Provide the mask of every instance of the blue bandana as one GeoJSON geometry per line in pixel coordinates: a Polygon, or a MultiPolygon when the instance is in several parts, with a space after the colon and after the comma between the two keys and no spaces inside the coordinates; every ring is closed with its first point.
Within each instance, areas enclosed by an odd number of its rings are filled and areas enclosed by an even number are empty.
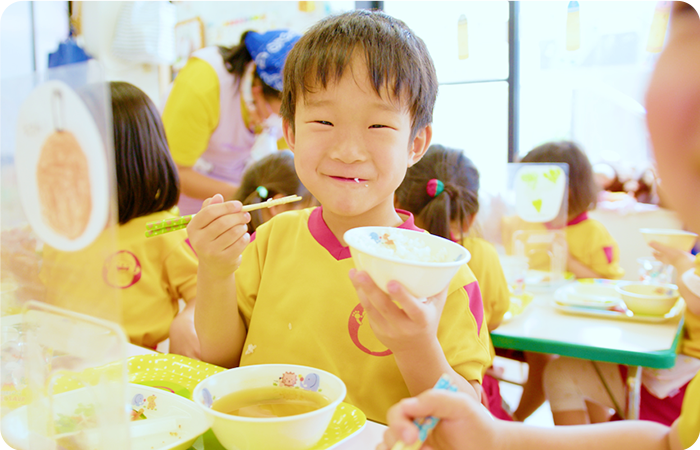
{"type": "Polygon", "coordinates": [[[252,31],[247,33],[245,37],[245,44],[255,63],[257,72],[261,79],[268,85],[281,92],[283,88],[283,80],[282,71],[287,54],[301,36],[290,30],[273,30],[262,34],[252,31]]]}

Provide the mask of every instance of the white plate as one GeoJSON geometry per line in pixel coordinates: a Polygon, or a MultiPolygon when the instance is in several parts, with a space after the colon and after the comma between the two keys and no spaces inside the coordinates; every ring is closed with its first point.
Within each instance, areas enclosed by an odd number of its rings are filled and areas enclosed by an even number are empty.
{"type": "Polygon", "coordinates": [[[572,306],[605,309],[613,308],[622,304],[621,298],[614,287],[621,282],[602,279],[589,279],[571,283],[558,289],[554,294],[554,299],[558,303],[565,306],[572,306]]]}
{"type": "Polygon", "coordinates": [[[60,250],[67,251],[76,251],[90,244],[104,229],[108,219],[109,203],[109,175],[103,140],[91,113],[76,92],[65,83],[57,80],[51,80],[36,87],[26,98],[19,111],[17,129],[15,160],[20,198],[27,218],[34,231],[43,241],[60,250]],[[46,223],[43,217],[37,184],[37,165],[42,148],[47,138],[57,131],[58,126],[74,135],[86,157],[88,164],[91,200],[91,213],[86,227],[82,234],[75,239],[71,239],[59,233],[46,223]],[[61,124],[55,124],[55,115],[61,124]],[[61,100],[56,100],[57,92],[61,100]]]}
{"type": "MultiPolygon", "coordinates": [[[[146,419],[130,422],[131,450],[187,450],[196,439],[211,426],[203,412],[193,402],[182,397],[160,389],[130,383],[127,389],[130,409],[142,409],[146,419]]],[[[89,406],[92,400],[91,388],[82,388],[53,396],[54,410],[56,414],[55,423],[60,413],[67,417],[61,423],[66,424],[65,420],[76,418],[87,419],[91,415],[78,408],[78,404],[89,406]]],[[[2,419],[2,436],[11,447],[20,450],[27,450],[27,407],[23,406],[5,415],[2,419]]],[[[84,435],[88,442],[100,441],[96,432],[89,431],[84,435]]]]}

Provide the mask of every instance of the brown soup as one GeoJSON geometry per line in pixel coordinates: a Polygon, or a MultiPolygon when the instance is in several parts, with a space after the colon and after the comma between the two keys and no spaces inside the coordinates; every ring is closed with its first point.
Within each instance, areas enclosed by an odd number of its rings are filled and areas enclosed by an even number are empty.
{"type": "Polygon", "coordinates": [[[212,405],[213,410],[232,415],[245,417],[266,418],[283,417],[307,413],[321,408],[331,403],[327,397],[319,393],[305,390],[285,387],[276,387],[272,386],[246,389],[229,394],[214,401],[212,405]]]}

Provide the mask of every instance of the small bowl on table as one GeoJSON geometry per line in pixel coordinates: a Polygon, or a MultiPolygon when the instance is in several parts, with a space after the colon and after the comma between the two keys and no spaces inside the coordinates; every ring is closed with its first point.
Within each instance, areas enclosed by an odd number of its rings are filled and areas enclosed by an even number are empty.
{"type": "Polygon", "coordinates": [[[359,227],[347,231],[344,235],[344,240],[348,245],[357,269],[366,271],[378,287],[387,293],[387,283],[392,280],[398,281],[413,295],[418,298],[428,298],[441,292],[450,282],[461,266],[468,262],[471,255],[463,246],[444,238],[419,231],[390,227],[359,227]]]}
{"type": "Polygon", "coordinates": [[[680,296],[677,286],[670,284],[661,285],[642,283],[629,283],[616,286],[616,290],[629,310],[636,315],[645,316],[665,316],[674,307],[680,296]]]}
{"type": "Polygon", "coordinates": [[[239,367],[215,374],[203,380],[195,387],[192,397],[195,403],[201,407],[212,424],[212,431],[226,450],[306,450],[318,443],[331,422],[334,412],[346,396],[346,387],[342,380],[329,372],[306,366],[286,364],[262,364],[239,367]],[[325,397],[317,409],[288,416],[291,403],[306,402],[320,396],[325,397]],[[230,408],[231,395],[246,393],[257,392],[237,401],[240,408],[235,414],[221,412],[230,408]]]}
{"type": "Polygon", "coordinates": [[[672,229],[640,228],[640,232],[642,233],[646,243],[648,244],[653,241],[658,242],[669,247],[688,252],[692,249],[697,239],[698,234],[682,230],[672,229]]]}

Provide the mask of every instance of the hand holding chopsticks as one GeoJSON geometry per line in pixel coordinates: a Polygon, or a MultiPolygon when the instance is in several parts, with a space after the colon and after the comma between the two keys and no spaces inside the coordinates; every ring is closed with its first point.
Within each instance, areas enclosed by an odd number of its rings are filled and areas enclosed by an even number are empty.
{"type": "MultiPolygon", "coordinates": [[[[156,236],[180,229],[186,228],[187,224],[194,218],[195,214],[185,216],[147,223],[146,228],[145,236],[148,237],[156,236]]],[[[263,208],[268,208],[270,207],[302,200],[302,197],[296,195],[292,195],[276,199],[269,199],[264,202],[242,206],[242,211],[246,212],[263,208]]]]}
{"type": "MultiPolygon", "coordinates": [[[[392,448],[391,450],[418,450],[431,432],[439,422],[439,418],[429,416],[422,419],[416,419],[414,422],[418,428],[419,434],[418,440],[411,444],[406,444],[399,440],[392,448]]],[[[446,390],[456,393],[457,387],[450,380],[449,375],[443,374],[438,380],[433,389],[446,390]]]]}

